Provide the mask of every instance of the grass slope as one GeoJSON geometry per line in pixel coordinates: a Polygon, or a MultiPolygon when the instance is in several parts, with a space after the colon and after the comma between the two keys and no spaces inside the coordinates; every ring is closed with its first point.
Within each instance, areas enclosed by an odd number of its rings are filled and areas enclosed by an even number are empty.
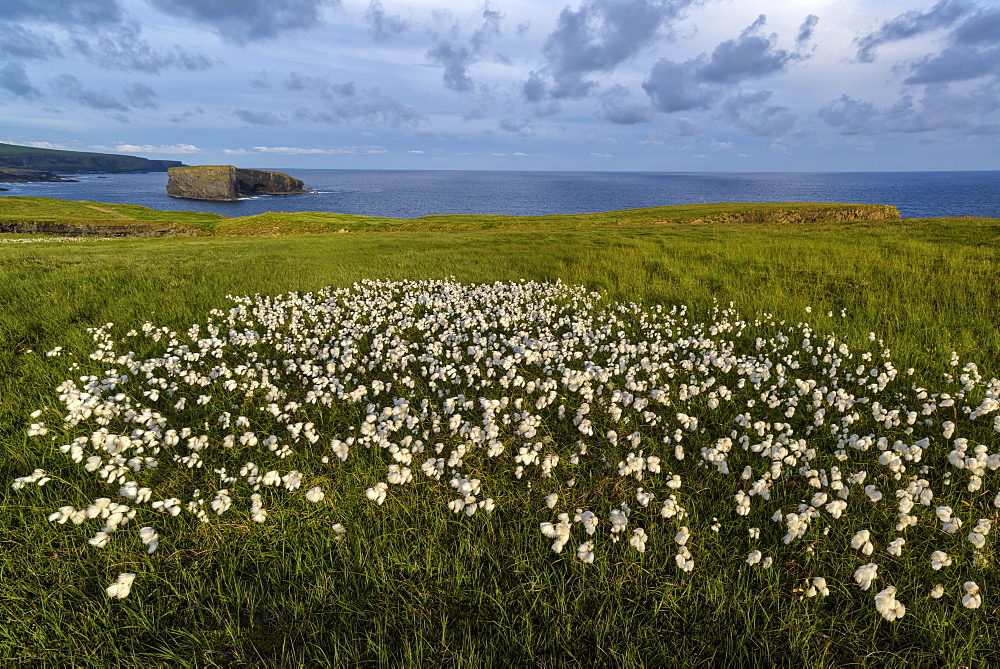
{"type": "MultiPolygon", "coordinates": [[[[375,512],[363,500],[348,510],[358,522],[347,543],[332,542],[328,517],[299,504],[273,509],[267,525],[233,521],[211,531],[197,527],[150,558],[136,556],[136,546],[93,549],[83,528],[52,528],[43,518],[65,498],[65,483],[13,492],[7,482],[40,466],[63,478],[83,496],[98,494],[93,480],[25,433],[29,412],[54,403],[53,387],[70,376],[68,358],[47,359],[43,353],[59,345],[78,359],[94,349],[84,329],[112,321],[128,329],[147,321],[184,329],[215,308],[228,308],[227,295],[305,291],[372,278],[456,277],[461,282],[531,279],[582,284],[617,298],[642,303],[691,304],[695,314],[707,313],[714,301],[734,301],[745,315],[767,312],[797,323],[811,305],[819,321],[828,310],[849,315],[833,324],[850,345],[865,346],[869,330],[884,337],[900,369],[912,365],[927,378],[940,378],[952,349],[978,363],[984,375],[1000,375],[1000,220],[954,219],[685,226],[616,226],[606,217],[597,224],[558,227],[437,232],[423,228],[390,235],[283,236],[271,239],[205,237],[0,246],[0,581],[0,660],[10,663],[113,665],[155,662],[198,665],[323,663],[492,665],[503,661],[547,666],[575,663],[624,666],[788,663],[802,666],[859,663],[973,665],[1000,662],[993,632],[1000,623],[995,599],[971,617],[949,609],[888,624],[875,617],[868,599],[799,600],[769,577],[722,578],[726,559],[679,580],[671,566],[634,557],[583,567],[542,550],[536,527],[507,526],[499,515],[476,534],[451,517],[404,503],[375,512]],[[120,570],[151,573],[143,590],[118,603],[107,599],[102,589],[120,570]]],[[[120,205],[99,205],[120,213],[137,213],[120,205]]]]}
{"type": "Polygon", "coordinates": [[[359,216],[322,212],[270,212],[252,216],[231,218],[209,213],[160,211],[138,206],[10,196],[0,200],[0,223],[64,223],[101,226],[111,224],[128,225],[127,220],[152,221],[182,229],[197,225],[202,234],[234,236],[268,236],[338,232],[382,232],[412,230],[438,231],[513,229],[568,228],[599,226],[648,225],[715,222],[792,222],[887,219],[899,218],[895,208],[881,205],[861,205],[830,203],[729,203],[669,206],[573,215],[521,216],[445,215],[404,219],[359,216]]]}

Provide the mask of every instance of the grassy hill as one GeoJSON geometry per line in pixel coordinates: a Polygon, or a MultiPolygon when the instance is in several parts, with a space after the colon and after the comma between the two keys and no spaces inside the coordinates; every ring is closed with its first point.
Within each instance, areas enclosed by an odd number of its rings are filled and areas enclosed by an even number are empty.
{"type": "Polygon", "coordinates": [[[114,154],[70,151],[22,146],[0,143],[0,166],[26,168],[65,173],[131,173],[164,172],[170,167],[182,165],[179,161],[163,160],[152,160],[140,157],[114,154]]]}

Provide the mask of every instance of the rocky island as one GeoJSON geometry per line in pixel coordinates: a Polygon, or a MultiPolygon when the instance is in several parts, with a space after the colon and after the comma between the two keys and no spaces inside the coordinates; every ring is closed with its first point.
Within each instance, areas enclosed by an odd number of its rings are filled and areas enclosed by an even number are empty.
{"type": "Polygon", "coordinates": [[[302,181],[280,172],[238,168],[231,165],[203,165],[197,166],[172,167],[168,171],[167,194],[174,197],[210,200],[234,200],[261,195],[278,195],[306,193],[302,181]]]}

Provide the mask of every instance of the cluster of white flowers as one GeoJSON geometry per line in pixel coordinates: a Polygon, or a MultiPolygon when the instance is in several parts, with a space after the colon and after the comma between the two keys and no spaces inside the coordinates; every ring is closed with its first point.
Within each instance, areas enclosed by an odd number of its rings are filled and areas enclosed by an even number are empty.
{"type": "Polygon", "coordinates": [[[100,237],[43,237],[21,238],[12,238],[0,237],[0,244],[17,244],[36,243],[59,242],[79,243],[84,242],[107,241],[117,240],[122,238],[100,237]]]}
{"type": "MultiPolygon", "coordinates": [[[[869,590],[878,575],[877,544],[901,564],[929,566],[900,533],[930,532],[951,554],[935,550],[929,567],[937,571],[957,559],[970,562],[990,549],[1000,498],[993,472],[1000,468],[1000,380],[984,381],[970,362],[947,380],[947,392],[923,389],[894,367],[888,352],[853,351],[833,335],[818,335],[810,324],[742,319],[733,308],[715,307],[707,320],[693,319],[686,308],[613,303],[581,288],[530,282],[470,286],[439,280],[416,282],[365,281],[347,289],[233,298],[236,305],[181,333],[149,323],[116,338],[113,323],[94,329],[90,372],[57,386],[62,413],[31,424],[31,436],[55,432],[64,455],[128,502],[128,507],[103,497],[82,511],[65,505],[49,519],[78,523],[100,516],[105,525],[90,543],[105,546],[116,529],[142,512],[141,543],[150,553],[169,539],[169,519],[187,513],[204,523],[234,512],[262,524],[276,495],[293,495],[320,506],[348,494],[390,508],[404,485],[471,524],[498,507],[491,493],[533,498],[534,521],[553,552],[590,564],[624,538],[637,555],[677,548],[673,559],[681,575],[693,571],[707,541],[737,541],[749,567],[775,567],[798,545],[808,553],[845,547],[842,579],[869,590]],[[975,509],[979,520],[967,535],[953,509],[975,509]],[[784,533],[779,543],[759,528],[770,518],[784,533]],[[594,499],[577,482],[597,483],[603,492],[594,499]]],[[[891,621],[906,613],[892,586],[876,595],[876,609],[891,621]]],[[[827,596],[829,575],[812,577],[803,592],[827,596]]],[[[15,489],[48,481],[45,471],[15,479],[15,489]]],[[[115,586],[114,597],[127,595],[132,580],[115,586]]]]}

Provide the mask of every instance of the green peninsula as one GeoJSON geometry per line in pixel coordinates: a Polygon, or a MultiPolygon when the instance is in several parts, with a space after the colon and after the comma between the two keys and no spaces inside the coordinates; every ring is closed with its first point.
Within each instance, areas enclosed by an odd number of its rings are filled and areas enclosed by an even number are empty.
{"type": "Polygon", "coordinates": [[[183,166],[182,162],[170,160],[152,160],[140,157],[124,155],[58,150],[0,143],[0,168],[14,168],[40,170],[61,173],[83,174],[90,173],[133,173],[166,172],[170,167],[183,166]]]}

